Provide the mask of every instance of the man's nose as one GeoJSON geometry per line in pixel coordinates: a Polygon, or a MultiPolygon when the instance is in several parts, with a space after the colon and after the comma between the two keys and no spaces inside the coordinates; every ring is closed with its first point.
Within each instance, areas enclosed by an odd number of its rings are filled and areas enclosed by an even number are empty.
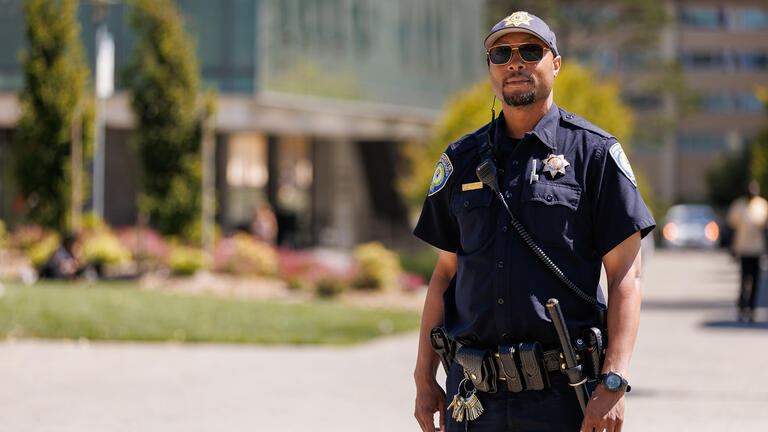
{"type": "Polygon", "coordinates": [[[516,48],[512,54],[512,56],[507,66],[509,70],[520,70],[524,69],[526,64],[520,56],[519,52],[516,48]]]}

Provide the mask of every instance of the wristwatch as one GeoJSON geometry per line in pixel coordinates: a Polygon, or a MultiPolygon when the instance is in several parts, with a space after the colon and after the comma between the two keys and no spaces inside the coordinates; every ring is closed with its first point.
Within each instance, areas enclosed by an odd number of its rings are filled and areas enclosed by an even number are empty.
{"type": "Polygon", "coordinates": [[[621,390],[627,393],[631,391],[631,387],[628,382],[621,374],[614,372],[610,372],[607,374],[602,374],[600,377],[600,381],[609,391],[616,392],[621,390]]]}

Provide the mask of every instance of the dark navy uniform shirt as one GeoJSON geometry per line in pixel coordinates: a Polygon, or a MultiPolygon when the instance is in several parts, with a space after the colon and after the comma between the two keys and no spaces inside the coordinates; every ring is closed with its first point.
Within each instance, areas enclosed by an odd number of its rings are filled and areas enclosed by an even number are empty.
{"type": "MultiPolygon", "coordinates": [[[[458,270],[444,294],[444,324],[450,336],[468,344],[488,348],[520,342],[538,341],[553,347],[558,337],[543,307],[552,296],[559,300],[571,334],[597,323],[595,308],[575,296],[541,264],[519,237],[501,204],[488,187],[479,185],[475,170],[480,161],[478,151],[480,143],[488,138],[489,124],[451,144],[441,157],[414,234],[434,246],[457,254],[458,270]]],[[[640,196],[632,170],[616,138],[577,116],[553,105],[534,129],[518,141],[506,136],[503,115],[496,121],[494,139],[500,150],[497,154],[500,187],[511,209],[546,253],[580,289],[604,302],[599,280],[603,255],[636,232],[646,235],[655,227],[655,222],[640,196]],[[545,170],[543,161],[551,154],[561,155],[571,164],[553,178],[545,170]],[[539,180],[532,178],[534,168],[539,180]]]]}

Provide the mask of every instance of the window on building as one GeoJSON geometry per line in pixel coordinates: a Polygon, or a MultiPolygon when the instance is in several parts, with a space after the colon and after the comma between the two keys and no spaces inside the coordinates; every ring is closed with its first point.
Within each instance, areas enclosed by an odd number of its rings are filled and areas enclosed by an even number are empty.
{"type": "Polygon", "coordinates": [[[19,52],[22,48],[24,44],[23,39],[23,21],[21,17],[21,1],[17,0],[0,0],[0,44],[3,46],[0,50],[0,91],[13,91],[19,89],[22,84],[22,79],[21,68],[18,60],[19,52]]]}
{"type": "Polygon", "coordinates": [[[758,99],[754,92],[740,92],[735,95],[735,99],[736,105],[739,111],[748,112],[761,112],[764,110],[764,106],[762,102],[758,99]]]}
{"type": "Polygon", "coordinates": [[[712,51],[687,51],[680,54],[680,60],[685,67],[703,69],[722,69],[725,67],[726,61],[724,54],[725,53],[712,51]]]}
{"type": "Polygon", "coordinates": [[[703,6],[686,5],[681,8],[678,20],[682,25],[690,28],[701,29],[718,29],[723,27],[724,19],[723,13],[721,8],[717,6],[703,6]]]}
{"type": "Polygon", "coordinates": [[[267,161],[267,140],[265,136],[255,133],[236,133],[229,136],[227,148],[226,177],[228,189],[228,209],[227,220],[229,224],[238,225],[250,222],[254,208],[261,202],[266,199],[266,188],[269,177],[267,161]]]}
{"type": "Polygon", "coordinates": [[[727,9],[727,17],[728,29],[736,31],[751,31],[768,30],[768,9],[753,7],[743,7],[735,8],[736,7],[727,9]]]}
{"type": "Polygon", "coordinates": [[[683,134],[679,136],[677,141],[678,145],[678,148],[686,150],[703,150],[707,151],[716,150],[721,150],[727,148],[727,141],[725,135],[713,134],[683,134]]]}
{"type": "Polygon", "coordinates": [[[750,71],[753,70],[763,70],[768,69],[768,53],[759,51],[743,51],[735,54],[735,60],[740,70],[750,71]]]}

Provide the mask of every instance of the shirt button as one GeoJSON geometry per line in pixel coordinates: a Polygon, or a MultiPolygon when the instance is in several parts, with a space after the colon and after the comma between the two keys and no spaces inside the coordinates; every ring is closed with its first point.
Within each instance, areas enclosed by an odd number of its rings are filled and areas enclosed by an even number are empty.
{"type": "Polygon", "coordinates": [[[499,305],[503,305],[504,303],[504,299],[502,298],[498,298],[497,302],[499,305]]]}
{"type": "Polygon", "coordinates": [[[508,190],[505,194],[506,198],[510,198],[511,196],[511,194],[508,190]]]}
{"type": "Polygon", "coordinates": [[[464,207],[467,208],[470,206],[470,202],[469,201],[465,201],[463,204],[464,207]]]}
{"type": "Polygon", "coordinates": [[[498,261],[497,264],[497,268],[499,269],[503,269],[504,267],[504,262],[502,261],[498,261]]]}
{"type": "Polygon", "coordinates": [[[547,202],[551,202],[553,198],[553,196],[549,194],[545,196],[545,198],[547,202]]]}
{"type": "Polygon", "coordinates": [[[508,227],[509,226],[505,225],[501,228],[502,232],[506,232],[508,231],[508,227]]]}

